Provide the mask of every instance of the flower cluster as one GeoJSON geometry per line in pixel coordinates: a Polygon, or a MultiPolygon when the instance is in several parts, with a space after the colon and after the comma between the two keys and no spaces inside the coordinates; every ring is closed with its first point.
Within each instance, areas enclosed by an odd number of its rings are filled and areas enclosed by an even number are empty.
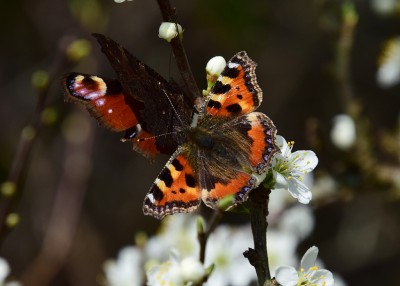
{"type": "Polygon", "coordinates": [[[247,285],[256,280],[256,273],[243,256],[243,252],[252,244],[252,239],[250,225],[239,227],[220,226],[212,233],[207,244],[205,265],[201,264],[198,258],[199,248],[196,229],[196,217],[190,214],[177,214],[166,218],[162,222],[161,231],[156,235],[148,239],[145,245],[141,248],[131,246],[123,248],[120,252],[116,260],[109,260],[105,262],[104,269],[106,284],[110,286],[142,285],[144,276],[147,276],[147,285],[152,286],[165,285],[184,286],[201,281],[207,277],[208,285],[233,286],[247,285]],[[232,243],[225,243],[228,239],[232,243]]]}
{"type": "Polygon", "coordinates": [[[180,254],[175,250],[172,250],[170,256],[169,260],[159,265],[153,266],[147,273],[147,285],[158,286],[170,285],[173,286],[181,286],[192,285],[198,283],[204,279],[206,271],[203,266],[199,260],[192,256],[187,257],[183,259],[180,258],[180,254]]]}
{"type": "MultiPolygon", "coordinates": [[[[146,243],[139,248],[131,246],[122,248],[116,260],[109,260],[105,262],[104,269],[106,284],[110,286],[142,285],[145,277],[148,286],[169,285],[184,286],[207,279],[208,285],[233,286],[249,285],[257,279],[254,269],[243,256],[243,252],[253,243],[250,225],[235,227],[221,224],[211,235],[207,243],[206,258],[204,265],[198,260],[199,246],[196,233],[196,217],[190,214],[178,214],[163,219],[161,229],[155,236],[149,238],[146,243]]],[[[311,233],[314,223],[314,219],[308,206],[298,205],[283,213],[279,220],[271,221],[268,233],[267,232],[269,258],[271,269],[275,269],[279,266],[288,263],[293,264],[297,263],[296,250],[299,243],[311,233]]],[[[270,273],[274,276],[274,270],[270,273]]]]}

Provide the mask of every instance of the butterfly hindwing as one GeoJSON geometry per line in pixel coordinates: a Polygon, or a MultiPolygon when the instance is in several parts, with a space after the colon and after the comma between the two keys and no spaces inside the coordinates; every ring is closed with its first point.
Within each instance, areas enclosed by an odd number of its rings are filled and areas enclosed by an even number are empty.
{"type": "Polygon", "coordinates": [[[178,149],[167,163],[158,176],[145,198],[143,206],[143,212],[147,215],[151,215],[156,218],[161,219],[166,215],[185,212],[189,212],[195,209],[199,206],[201,193],[196,173],[192,166],[190,165],[187,157],[178,149]]]}
{"type": "MultiPolygon", "coordinates": [[[[275,144],[276,129],[271,120],[265,114],[258,112],[252,112],[227,121],[217,128],[220,132],[229,136],[223,139],[224,142],[229,142],[229,145],[222,144],[215,149],[221,150],[219,157],[215,154],[201,155],[203,159],[199,169],[200,184],[202,189],[203,201],[210,207],[216,208],[219,199],[234,194],[235,203],[239,203],[245,201],[249,192],[255,187],[256,182],[255,175],[263,173],[270,164],[272,157],[278,149],[275,144]]],[[[216,121],[211,118],[211,122],[216,121]]]]}
{"type": "Polygon", "coordinates": [[[245,134],[245,138],[250,142],[250,147],[248,151],[247,157],[251,166],[251,170],[259,174],[263,173],[268,166],[270,165],[273,155],[279,150],[275,143],[276,133],[276,128],[272,121],[264,113],[258,112],[251,112],[234,119],[231,123],[234,128],[245,134]]]}
{"type": "Polygon", "coordinates": [[[221,181],[223,180],[212,178],[204,178],[204,180],[212,181],[212,184],[208,183],[210,185],[212,185],[212,187],[202,189],[202,198],[204,203],[208,206],[214,209],[218,207],[218,201],[223,198],[229,195],[234,195],[234,203],[241,203],[247,199],[248,192],[254,188],[255,184],[255,178],[247,173],[237,171],[235,177],[226,182],[221,181]]]}

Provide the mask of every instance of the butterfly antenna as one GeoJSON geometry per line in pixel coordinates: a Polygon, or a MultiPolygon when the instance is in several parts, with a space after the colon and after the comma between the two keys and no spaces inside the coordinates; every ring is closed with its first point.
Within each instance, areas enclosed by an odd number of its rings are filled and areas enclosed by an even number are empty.
{"type": "Polygon", "coordinates": [[[181,125],[182,126],[184,126],[184,124],[179,114],[175,108],[170,98],[166,92],[167,91],[163,90],[165,95],[169,102],[173,110],[181,125]]]}
{"type": "Polygon", "coordinates": [[[144,137],[145,138],[138,138],[137,140],[138,142],[142,142],[148,140],[158,138],[164,136],[175,134],[183,131],[172,131],[174,132],[169,132],[157,135],[144,137]]]}

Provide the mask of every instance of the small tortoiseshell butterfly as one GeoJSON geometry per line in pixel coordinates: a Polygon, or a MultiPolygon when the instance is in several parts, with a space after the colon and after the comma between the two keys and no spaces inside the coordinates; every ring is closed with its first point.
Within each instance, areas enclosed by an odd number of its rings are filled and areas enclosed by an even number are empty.
{"type": "Polygon", "coordinates": [[[190,212],[198,207],[202,199],[207,206],[216,209],[219,199],[233,194],[237,203],[245,201],[249,193],[256,185],[254,173],[262,174],[269,165],[274,154],[279,150],[275,143],[276,129],[273,123],[265,114],[253,111],[262,103],[262,92],[257,82],[255,72],[256,63],[251,60],[244,51],[232,57],[212,88],[198,114],[194,114],[194,103],[185,98],[177,84],[167,81],[152,69],[141,62],[118,44],[109,38],[99,34],[94,34],[117,74],[119,80],[107,80],[96,76],[74,73],[67,75],[64,80],[65,89],[70,100],[84,104],[88,111],[99,121],[101,125],[114,131],[125,132],[123,139],[132,141],[135,150],[152,160],[158,153],[173,154],[146,195],[143,206],[144,213],[160,219],[167,215],[182,212],[190,212]]]}

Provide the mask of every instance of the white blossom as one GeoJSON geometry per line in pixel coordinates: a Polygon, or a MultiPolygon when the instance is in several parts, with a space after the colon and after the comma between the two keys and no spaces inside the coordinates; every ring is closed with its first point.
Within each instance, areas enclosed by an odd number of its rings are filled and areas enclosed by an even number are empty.
{"type": "Polygon", "coordinates": [[[253,245],[252,233],[249,224],[248,226],[235,228],[224,225],[220,225],[210,236],[207,243],[206,256],[206,266],[213,264],[216,266],[208,279],[207,285],[229,286],[238,286],[249,285],[251,281],[256,281],[256,274],[253,267],[249,263],[247,259],[243,256],[243,252],[253,245]]]}
{"type": "Polygon", "coordinates": [[[136,247],[130,246],[121,249],[118,255],[117,260],[109,260],[105,262],[104,266],[104,270],[106,278],[106,285],[113,286],[138,286],[142,285],[143,281],[142,272],[142,256],[141,251],[136,247]]]}
{"type": "Polygon", "coordinates": [[[298,239],[303,240],[310,235],[313,229],[314,229],[315,221],[313,213],[310,207],[305,205],[295,205],[289,209],[284,212],[278,225],[279,229],[292,235],[295,235],[298,239]]]}
{"type": "Polygon", "coordinates": [[[169,260],[162,263],[162,264],[154,266],[149,270],[147,272],[147,286],[188,286],[199,282],[203,279],[205,274],[205,270],[203,266],[199,260],[193,257],[187,257],[182,260],[180,258],[180,253],[175,249],[171,251],[169,260]]]}
{"type": "Polygon", "coordinates": [[[145,257],[156,262],[164,261],[169,257],[171,249],[175,249],[184,257],[195,255],[199,253],[199,244],[197,240],[196,223],[196,219],[194,215],[188,214],[174,214],[173,216],[169,216],[163,219],[161,228],[157,235],[150,238],[144,248],[145,257]]]}
{"type": "Polygon", "coordinates": [[[22,286],[22,284],[20,282],[16,281],[11,281],[5,282],[5,281],[7,277],[10,273],[10,267],[8,263],[5,259],[0,257],[0,286],[22,286]]]}
{"type": "Polygon", "coordinates": [[[159,38],[161,38],[169,42],[180,34],[182,34],[183,30],[180,24],[169,22],[164,22],[160,25],[159,30],[159,38]]]}
{"type": "Polygon", "coordinates": [[[349,115],[343,114],[338,114],[333,119],[333,127],[330,133],[331,140],[336,147],[342,150],[347,150],[355,145],[356,137],[356,127],[353,119],[349,115]]]}
{"type": "Polygon", "coordinates": [[[277,282],[283,286],[309,285],[310,286],[334,286],[334,281],[333,276],[331,272],[325,269],[321,269],[316,265],[316,261],[318,253],[318,247],[313,246],[305,253],[301,261],[301,265],[298,271],[291,266],[282,266],[277,269],[275,279],[276,277],[277,282]]]}
{"type": "Polygon", "coordinates": [[[190,281],[197,282],[202,280],[205,274],[205,270],[203,266],[200,261],[192,256],[183,259],[180,264],[180,269],[182,273],[182,277],[184,281],[190,281]]]}
{"type": "Polygon", "coordinates": [[[10,269],[9,265],[6,260],[0,257],[0,285],[4,282],[5,278],[9,275],[10,271],[10,269]]]}
{"type": "Polygon", "coordinates": [[[272,162],[272,166],[275,182],[274,189],[285,189],[289,191],[289,193],[301,203],[308,204],[312,197],[312,193],[310,192],[309,188],[303,181],[305,175],[313,170],[318,163],[318,159],[314,152],[309,150],[300,150],[293,153],[291,152],[294,144],[294,142],[287,143],[283,137],[278,135],[276,139],[276,142],[279,147],[281,152],[276,154],[275,155],[272,162]]]}
{"type": "Polygon", "coordinates": [[[274,276],[276,272],[273,270],[281,265],[286,264],[298,264],[298,259],[296,255],[296,249],[299,242],[298,238],[291,233],[280,230],[269,228],[267,234],[267,245],[269,265],[271,270],[271,275],[274,276]]]}

